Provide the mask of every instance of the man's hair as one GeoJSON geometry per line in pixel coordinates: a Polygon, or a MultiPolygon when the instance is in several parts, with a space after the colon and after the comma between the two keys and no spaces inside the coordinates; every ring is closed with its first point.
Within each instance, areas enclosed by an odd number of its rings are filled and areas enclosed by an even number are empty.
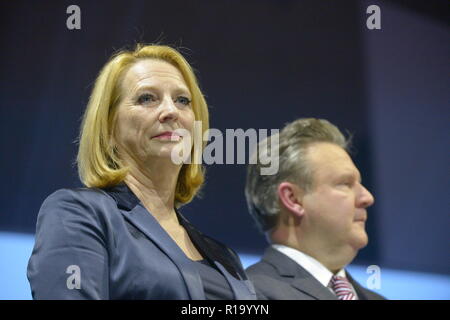
{"type": "MultiPolygon", "coordinates": [[[[80,131],[77,163],[80,180],[88,187],[104,188],[113,186],[123,181],[129,170],[121,160],[111,138],[114,132],[115,123],[118,106],[122,99],[121,94],[122,81],[127,70],[137,62],[146,59],[155,59],[168,62],[179,70],[183,76],[192,96],[192,107],[196,121],[202,121],[202,136],[209,127],[209,116],[206,101],[200,89],[194,72],[189,64],[179,52],[171,47],[160,45],[149,45],[137,44],[136,48],[131,51],[123,50],[113,55],[100,72],[96,80],[87,106],[84,115],[80,131]]],[[[204,173],[201,164],[192,163],[183,165],[179,174],[175,194],[175,202],[176,206],[187,203],[192,200],[204,181],[204,173]]],[[[194,158],[193,151],[191,151],[191,160],[194,158]]]]}
{"type": "MultiPolygon", "coordinates": [[[[279,168],[278,172],[272,175],[260,175],[261,169],[264,165],[258,161],[254,164],[250,164],[247,169],[247,177],[246,181],[245,194],[249,211],[256,222],[259,229],[263,232],[270,230],[276,225],[280,209],[277,191],[279,184],[285,181],[293,183],[297,185],[307,192],[312,189],[313,179],[313,174],[311,166],[308,161],[308,147],[316,143],[331,143],[339,146],[346,150],[350,147],[350,141],[346,139],[339,129],[328,121],[323,119],[307,118],[300,118],[286,125],[278,135],[278,141],[279,168]]],[[[258,144],[259,154],[266,154],[270,150],[271,140],[273,139],[276,147],[276,138],[274,134],[258,144]]]]}

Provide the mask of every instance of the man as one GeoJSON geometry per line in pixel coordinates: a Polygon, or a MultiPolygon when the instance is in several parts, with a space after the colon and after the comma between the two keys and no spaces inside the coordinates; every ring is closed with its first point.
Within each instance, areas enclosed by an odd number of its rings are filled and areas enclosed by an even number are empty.
{"type": "Polygon", "coordinates": [[[260,175],[261,163],[251,164],[248,168],[246,188],[246,197],[250,212],[271,245],[266,251],[261,261],[249,267],[246,271],[255,286],[259,299],[336,299],[345,300],[368,299],[383,299],[383,297],[360,286],[345,270],[345,266],[353,260],[359,250],[367,245],[368,237],[365,231],[366,209],[374,203],[373,195],[361,184],[361,176],[347,152],[348,142],[338,128],[326,120],[316,119],[299,119],[287,125],[278,135],[272,136],[259,144],[259,155],[267,151],[270,144],[278,144],[279,156],[279,170],[275,175],[260,175]]]}

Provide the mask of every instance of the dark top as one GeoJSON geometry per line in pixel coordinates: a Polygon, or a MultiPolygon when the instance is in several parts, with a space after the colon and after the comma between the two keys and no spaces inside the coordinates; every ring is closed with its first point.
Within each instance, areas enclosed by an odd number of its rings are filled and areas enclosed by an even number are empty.
{"type": "Polygon", "coordinates": [[[205,259],[203,260],[196,261],[196,265],[199,273],[202,280],[206,298],[206,300],[233,300],[233,293],[231,289],[224,276],[216,269],[205,259]]]}
{"type": "MultiPolygon", "coordinates": [[[[133,193],[126,184],[122,183],[112,188],[106,189],[91,188],[61,189],[52,194],[43,202],[37,220],[35,243],[28,265],[27,274],[34,300],[35,299],[206,299],[205,291],[197,266],[184,253],[133,193]]],[[[234,251],[217,241],[201,233],[177,211],[180,223],[186,230],[190,238],[202,256],[210,262],[226,280],[233,294],[232,299],[255,299],[256,296],[252,285],[246,276],[238,257],[234,251]]]]}

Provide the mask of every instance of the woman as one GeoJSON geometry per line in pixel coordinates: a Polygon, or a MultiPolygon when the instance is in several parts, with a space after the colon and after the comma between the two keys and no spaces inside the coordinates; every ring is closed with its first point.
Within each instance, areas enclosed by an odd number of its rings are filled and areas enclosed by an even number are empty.
{"type": "Polygon", "coordinates": [[[207,106],[191,67],[177,51],[167,46],[151,45],[139,46],[132,52],[124,51],[112,57],[102,70],[96,82],[83,119],[77,160],[80,179],[88,188],[58,190],[45,200],[38,215],[35,245],[28,266],[27,274],[34,299],[255,299],[254,291],[244,272],[238,256],[230,249],[196,230],[176,209],[193,198],[204,180],[201,164],[172,162],[172,154],[184,155],[182,145],[190,142],[191,158],[195,157],[189,135],[193,132],[194,121],[202,121],[202,133],[209,128],[207,106]]]}

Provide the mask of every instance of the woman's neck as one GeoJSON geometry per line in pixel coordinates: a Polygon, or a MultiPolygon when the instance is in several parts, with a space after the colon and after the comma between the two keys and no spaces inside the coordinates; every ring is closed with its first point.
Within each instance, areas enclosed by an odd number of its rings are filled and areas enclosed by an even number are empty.
{"type": "Polygon", "coordinates": [[[129,163],[130,170],[125,179],[125,182],[146,208],[161,224],[168,223],[177,219],[174,208],[175,191],[179,173],[181,166],[176,166],[171,163],[167,165],[164,163],[154,163],[164,161],[152,161],[151,165],[140,166],[135,163],[129,163]]]}

